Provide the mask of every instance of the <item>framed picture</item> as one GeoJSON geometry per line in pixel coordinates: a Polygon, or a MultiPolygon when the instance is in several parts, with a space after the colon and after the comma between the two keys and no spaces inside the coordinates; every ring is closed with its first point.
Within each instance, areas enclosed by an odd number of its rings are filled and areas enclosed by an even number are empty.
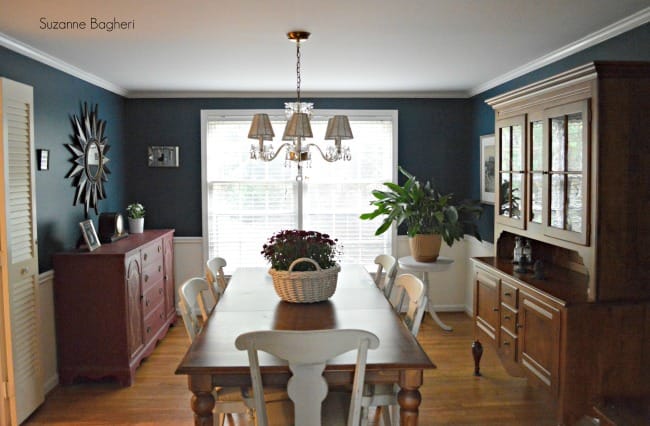
{"type": "Polygon", "coordinates": [[[495,186],[496,182],[495,171],[496,162],[495,151],[495,139],[494,134],[480,136],[480,162],[481,166],[480,173],[481,202],[489,204],[494,204],[495,200],[495,186]]]}
{"type": "Polygon", "coordinates": [[[92,220],[86,220],[79,223],[84,239],[88,247],[89,251],[92,251],[101,246],[101,244],[96,233],[92,220]]]}

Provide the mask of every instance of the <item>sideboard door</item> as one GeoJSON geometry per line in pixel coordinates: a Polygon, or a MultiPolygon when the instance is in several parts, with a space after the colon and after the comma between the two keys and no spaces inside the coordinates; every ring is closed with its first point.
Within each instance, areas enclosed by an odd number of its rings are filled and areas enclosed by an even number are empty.
{"type": "Polygon", "coordinates": [[[143,339],[142,310],[141,298],[142,294],[141,287],[141,275],[140,254],[138,253],[126,259],[126,267],[127,275],[126,279],[127,303],[127,322],[128,330],[127,334],[129,357],[133,358],[138,351],[143,347],[144,343],[143,339]]]}

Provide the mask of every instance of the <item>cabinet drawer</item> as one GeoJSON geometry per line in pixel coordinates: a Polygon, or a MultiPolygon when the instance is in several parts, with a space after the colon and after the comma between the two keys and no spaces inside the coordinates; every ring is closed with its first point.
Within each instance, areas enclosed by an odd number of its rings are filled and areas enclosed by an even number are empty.
{"type": "Polygon", "coordinates": [[[155,284],[151,286],[148,290],[144,292],[142,304],[143,304],[143,314],[145,317],[160,304],[161,304],[164,298],[164,280],[158,280],[155,284]]]}
{"type": "Polygon", "coordinates": [[[145,318],[144,323],[144,338],[145,344],[150,341],[153,336],[157,333],[165,322],[164,305],[162,302],[154,307],[153,311],[145,318]]]}
{"type": "Polygon", "coordinates": [[[163,253],[162,240],[158,240],[144,247],[141,251],[141,255],[143,268],[145,268],[149,265],[158,263],[162,264],[162,257],[163,253]]]}
{"type": "Polygon", "coordinates": [[[507,282],[503,279],[501,282],[501,291],[500,289],[501,302],[506,304],[514,308],[518,308],[518,290],[516,286],[507,282]]]}
{"type": "Polygon", "coordinates": [[[499,350],[503,358],[509,361],[516,362],[517,358],[517,345],[518,341],[517,337],[510,334],[507,329],[502,326],[500,336],[500,343],[499,350]]]}
{"type": "Polygon", "coordinates": [[[154,285],[163,278],[163,270],[162,257],[159,263],[149,265],[143,269],[142,278],[142,283],[143,293],[147,291],[150,287],[154,285]]]}
{"type": "Polygon", "coordinates": [[[517,312],[505,304],[502,304],[500,312],[501,318],[501,327],[506,329],[514,335],[518,334],[517,333],[517,312]]]}

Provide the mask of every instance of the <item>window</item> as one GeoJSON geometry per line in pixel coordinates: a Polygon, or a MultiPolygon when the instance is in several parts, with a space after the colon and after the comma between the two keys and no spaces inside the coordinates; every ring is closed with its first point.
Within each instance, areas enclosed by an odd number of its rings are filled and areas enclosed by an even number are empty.
{"type": "MultiPolygon", "coordinates": [[[[380,188],[383,182],[396,181],[397,111],[314,111],[311,121],[314,137],[306,142],[318,143],[322,148],[333,142],[323,140],[328,117],[335,114],[348,114],[354,136],[347,144],[351,147],[352,160],[327,163],[313,148],[311,166],[303,166],[303,180],[296,179],[298,172],[295,164],[285,167],[284,150],[271,163],[249,159],[249,146],[257,141],[247,138],[251,118],[258,110],[202,111],[202,151],[204,252],[208,258],[218,255],[227,259],[229,267],[265,266],[266,262],[260,254],[262,246],[271,235],[280,230],[297,228],[301,216],[304,229],[327,233],[338,239],[342,249],[341,263],[361,263],[372,271],[374,257],[381,253],[393,253],[395,230],[375,238],[374,231],[379,225],[380,218],[374,221],[359,220],[360,214],[371,210],[371,190],[380,188]]],[[[268,110],[276,135],[273,145],[277,150],[285,123],[284,110],[268,110]]]]}

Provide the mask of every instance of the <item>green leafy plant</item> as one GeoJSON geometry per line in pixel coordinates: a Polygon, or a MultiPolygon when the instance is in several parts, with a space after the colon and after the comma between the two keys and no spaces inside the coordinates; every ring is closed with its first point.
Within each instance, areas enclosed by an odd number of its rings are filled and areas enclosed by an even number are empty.
{"type": "MultiPolygon", "coordinates": [[[[273,269],[280,270],[288,270],[292,262],[299,258],[309,258],[317,262],[322,269],[327,269],[336,265],[340,252],[337,246],[338,239],[332,239],[329,235],[314,231],[294,230],[283,230],[271,236],[263,247],[261,254],[270,262],[273,269]]],[[[303,262],[294,266],[293,270],[298,271],[312,271],[316,269],[313,264],[307,262],[303,262]]]]}
{"type": "Polygon", "coordinates": [[[383,221],[374,234],[379,235],[387,231],[394,221],[398,226],[405,223],[408,236],[412,237],[418,234],[439,234],[449,246],[453,245],[454,241],[461,240],[466,233],[472,235],[481,240],[475,221],[479,218],[482,212],[482,208],[478,202],[467,200],[457,204],[452,203],[452,194],[442,194],[428,181],[423,184],[414,176],[400,166],[399,170],[407,179],[403,186],[390,182],[383,183],[387,190],[375,190],[371,193],[375,199],[369,203],[376,208],[373,212],[361,214],[360,219],[371,220],[379,216],[384,216],[383,221]]]}
{"type": "Polygon", "coordinates": [[[136,202],[136,203],[129,204],[126,209],[129,218],[134,219],[140,218],[144,218],[146,212],[142,204],[136,202]]]}

